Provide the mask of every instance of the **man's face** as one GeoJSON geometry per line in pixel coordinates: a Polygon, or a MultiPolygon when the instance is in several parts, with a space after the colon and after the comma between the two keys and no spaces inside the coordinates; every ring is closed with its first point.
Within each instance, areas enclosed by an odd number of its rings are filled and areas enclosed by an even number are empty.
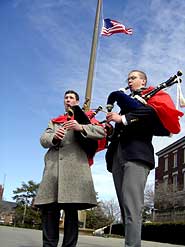
{"type": "Polygon", "coordinates": [[[76,98],[75,94],[71,93],[67,94],[64,96],[64,105],[66,112],[67,110],[70,106],[78,105],[79,103],[79,102],[76,98]]]}
{"type": "Polygon", "coordinates": [[[130,74],[129,72],[128,79],[128,85],[131,91],[134,91],[143,87],[146,85],[146,81],[143,77],[143,75],[138,72],[131,72],[130,74]]]}

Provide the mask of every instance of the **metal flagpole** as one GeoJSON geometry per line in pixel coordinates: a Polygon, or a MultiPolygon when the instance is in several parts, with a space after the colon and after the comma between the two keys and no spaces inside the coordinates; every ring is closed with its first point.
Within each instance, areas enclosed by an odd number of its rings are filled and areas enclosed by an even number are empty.
{"type": "Polygon", "coordinates": [[[89,64],[88,75],[86,87],[85,101],[83,106],[83,110],[88,111],[90,107],[91,100],[92,84],[94,70],[94,66],[95,62],[96,54],[98,39],[98,32],[99,28],[100,16],[102,4],[102,0],[98,0],[97,5],[95,21],[93,35],[91,50],[91,52],[89,64]]]}

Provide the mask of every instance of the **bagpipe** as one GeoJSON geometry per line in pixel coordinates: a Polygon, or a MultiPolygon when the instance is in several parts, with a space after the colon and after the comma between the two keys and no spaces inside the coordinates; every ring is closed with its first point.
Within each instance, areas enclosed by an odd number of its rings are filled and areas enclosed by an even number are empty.
{"type": "MultiPolygon", "coordinates": [[[[166,131],[163,131],[164,127],[170,133],[177,134],[180,130],[179,117],[182,117],[184,114],[180,111],[177,110],[171,98],[163,89],[169,87],[178,82],[182,82],[180,76],[182,76],[182,72],[178,70],[177,74],[171,77],[166,81],[161,83],[156,87],[143,88],[139,90],[134,92],[136,95],[126,95],[125,91],[119,90],[111,92],[107,99],[107,103],[106,107],[108,112],[111,112],[114,106],[114,103],[117,102],[117,104],[120,108],[120,114],[122,115],[132,111],[146,104],[150,106],[154,109],[158,116],[162,125],[157,127],[154,134],[158,136],[165,135],[166,131]]],[[[125,88],[128,89],[129,87],[125,88]]]]}
{"type": "MultiPolygon", "coordinates": [[[[105,138],[101,140],[94,140],[90,138],[86,137],[79,132],[80,131],[74,131],[75,137],[79,144],[85,152],[87,155],[89,162],[90,166],[93,162],[93,158],[96,152],[103,150],[105,148],[105,144],[106,142],[105,138]]],[[[95,119],[95,115],[100,111],[102,110],[102,107],[100,106],[96,109],[93,112],[92,110],[85,112],[83,110],[79,105],[75,105],[70,107],[69,107],[67,111],[67,119],[68,121],[72,119],[72,118],[76,120],[79,124],[84,124],[84,125],[88,124],[92,124],[101,125],[98,120],[95,119]]]]}
{"type": "MultiPolygon", "coordinates": [[[[84,125],[89,124],[93,124],[103,126],[103,124],[98,121],[95,117],[95,116],[98,112],[102,110],[102,106],[100,106],[96,109],[94,110],[90,110],[85,112],[83,108],[82,109],[79,105],[76,105],[68,107],[67,111],[65,115],[61,115],[58,117],[51,120],[54,123],[62,124],[63,125],[66,121],[75,120],[80,124],[84,125]]],[[[93,158],[96,152],[98,152],[105,149],[106,145],[106,137],[102,139],[96,140],[94,140],[85,136],[81,133],[78,131],[74,131],[74,133],[76,140],[85,152],[88,158],[89,165],[93,165],[93,158]]]]}

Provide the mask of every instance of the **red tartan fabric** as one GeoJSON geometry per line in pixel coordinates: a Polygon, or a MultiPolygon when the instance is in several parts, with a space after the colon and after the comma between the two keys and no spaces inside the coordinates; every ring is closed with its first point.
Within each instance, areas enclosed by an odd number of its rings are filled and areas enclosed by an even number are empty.
{"type": "MultiPolygon", "coordinates": [[[[184,113],[176,109],[176,108],[171,98],[168,93],[167,93],[162,90],[161,90],[158,92],[153,96],[149,99],[147,101],[148,104],[153,107],[160,119],[166,129],[169,130],[170,133],[177,134],[179,133],[181,129],[179,121],[179,118],[183,116],[185,114],[184,113]]],[[[149,92],[155,88],[153,87],[149,87],[149,88],[143,91],[142,94],[143,95],[147,94],[149,92]]]]}
{"type": "MultiPolygon", "coordinates": [[[[90,120],[90,121],[92,124],[96,124],[102,126],[97,119],[92,116],[94,115],[92,110],[91,110],[87,112],[86,113],[86,114],[90,120]]],[[[54,117],[51,121],[55,123],[63,123],[67,121],[67,114],[63,115],[58,116],[60,117],[55,118],[54,117]]],[[[97,152],[104,150],[106,146],[106,138],[105,138],[98,140],[98,147],[96,151],[97,152]]],[[[92,158],[88,157],[88,162],[90,167],[93,163],[94,162],[92,158]]],[[[70,118],[73,119],[74,119],[74,117],[70,118]]]]}
{"type": "MultiPolygon", "coordinates": [[[[67,114],[63,115],[61,115],[56,118],[53,118],[51,121],[55,123],[63,123],[67,121],[67,114]]],[[[74,117],[70,118],[73,119],[74,119],[74,117]]]]}
{"type": "MultiPolygon", "coordinates": [[[[92,124],[96,124],[102,126],[104,125],[100,124],[98,120],[94,117],[92,117],[93,113],[93,111],[91,110],[87,112],[86,113],[86,114],[90,120],[92,124]]],[[[99,139],[98,142],[98,148],[96,152],[98,152],[104,150],[106,146],[106,138],[102,138],[104,139],[99,139]]]]}

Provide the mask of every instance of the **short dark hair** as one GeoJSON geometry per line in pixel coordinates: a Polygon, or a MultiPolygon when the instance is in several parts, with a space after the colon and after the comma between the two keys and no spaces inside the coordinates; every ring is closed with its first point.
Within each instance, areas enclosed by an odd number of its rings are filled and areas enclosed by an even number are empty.
{"type": "Polygon", "coordinates": [[[133,72],[138,72],[143,78],[144,79],[146,80],[146,84],[147,82],[147,77],[146,73],[140,70],[131,70],[129,73],[129,74],[133,72]]]}
{"type": "Polygon", "coordinates": [[[64,96],[68,94],[74,94],[76,98],[77,101],[79,101],[79,97],[78,93],[73,90],[69,90],[65,92],[64,96]]]}

